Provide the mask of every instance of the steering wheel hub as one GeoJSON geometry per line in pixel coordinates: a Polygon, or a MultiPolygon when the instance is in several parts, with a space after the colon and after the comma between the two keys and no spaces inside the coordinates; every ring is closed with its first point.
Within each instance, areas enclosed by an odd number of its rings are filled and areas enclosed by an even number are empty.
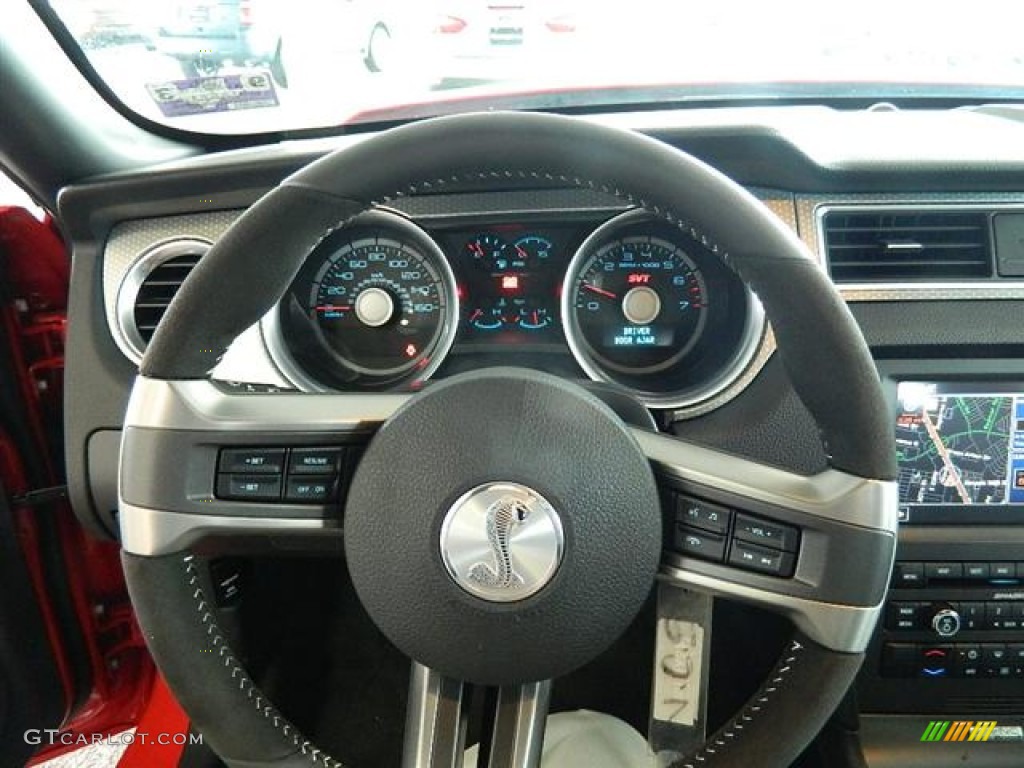
{"type": "Polygon", "coordinates": [[[564,549],[564,532],[560,517],[551,504],[537,492],[519,483],[504,482],[484,484],[471,490],[458,499],[449,511],[442,525],[440,540],[441,556],[452,579],[468,593],[490,602],[505,603],[523,600],[542,590],[551,580],[560,565],[564,549]]]}
{"type": "Polygon", "coordinates": [[[650,465],[627,428],[606,405],[580,387],[550,375],[528,370],[495,368],[454,377],[428,387],[386,422],[370,443],[351,484],[345,515],[346,558],[356,590],[374,622],[406,655],[453,678],[496,685],[531,682],[565,674],[599,654],[627,627],[650,593],[661,549],[661,519],[657,491],[650,465]]]}

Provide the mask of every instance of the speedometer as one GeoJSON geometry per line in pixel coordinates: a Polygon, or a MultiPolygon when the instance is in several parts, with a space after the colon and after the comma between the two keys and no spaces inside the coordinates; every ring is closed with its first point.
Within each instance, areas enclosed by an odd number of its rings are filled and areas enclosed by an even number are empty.
{"type": "Polygon", "coordinates": [[[453,341],[458,309],[453,275],[441,251],[423,231],[402,217],[388,213],[374,211],[329,237],[299,272],[279,310],[284,339],[301,371],[310,373],[318,386],[377,388],[422,381],[436,369],[453,341]]]}

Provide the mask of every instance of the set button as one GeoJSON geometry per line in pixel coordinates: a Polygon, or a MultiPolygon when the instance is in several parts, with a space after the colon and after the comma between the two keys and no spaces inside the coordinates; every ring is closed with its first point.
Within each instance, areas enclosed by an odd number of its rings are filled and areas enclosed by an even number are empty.
{"type": "Polygon", "coordinates": [[[220,454],[218,469],[221,473],[256,474],[281,474],[283,470],[286,451],[282,448],[247,448],[243,449],[223,449],[220,454]]]}
{"type": "Polygon", "coordinates": [[[217,496],[226,499],[254,501],[277,501],[281,498],[281,476],[259,475],[223,474],[217,479],[217,496]]]}

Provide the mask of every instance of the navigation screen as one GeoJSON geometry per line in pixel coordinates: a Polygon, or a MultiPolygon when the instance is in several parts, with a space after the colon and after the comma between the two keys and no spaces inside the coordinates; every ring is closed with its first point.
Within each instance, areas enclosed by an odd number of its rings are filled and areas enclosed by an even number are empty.
{"type": "Polygon", "coordinates": [[[1007,505],[1024,504],[1024,395],[1019,386],[987,385],[956,383],[903,382],[899,384],[896,439],[901,520],[905,522],[1001,522],[1010,520],[1005,515],[1007,505]]]}

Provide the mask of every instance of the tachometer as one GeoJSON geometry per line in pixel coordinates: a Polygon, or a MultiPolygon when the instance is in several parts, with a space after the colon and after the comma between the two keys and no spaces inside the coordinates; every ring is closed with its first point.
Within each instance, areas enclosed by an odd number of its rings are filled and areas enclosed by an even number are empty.
{"type": "Polygon", "coordinates": [[[679,228],[637,210],[617,216],[596,229],[582,244],[568,267],[561,300],[562,321],[568,343],[578,363],[591,378],[621,384],[648,405],[658,407],[684,407],[709,399],[734,381],[755,351],[764,326],[760,305],[735,274],[716,256],[679,228]]]}
{"type": "Polygon", "coordinates": [[[581,337],[593,355],[610,369],[631,372],[655,372],[674,364],[695,345],[706,324],[707,291],[702,274],[687,254],[676,244],[658,237],[639,235],[615,240],[602,247],[583,264],[573,288],[572,308],[581,337]]]}
{"type": "Polygon", "coordinates": [[[299,273],[281,306],[281,325],[287,346],[301,367],[321,385],[374,388],[424,380],[437,367],[453,340],[458,313],[456,289],[449,265],[435,243],[411,222],[391,213],[373,212],[327,239],[299,273]]]}

